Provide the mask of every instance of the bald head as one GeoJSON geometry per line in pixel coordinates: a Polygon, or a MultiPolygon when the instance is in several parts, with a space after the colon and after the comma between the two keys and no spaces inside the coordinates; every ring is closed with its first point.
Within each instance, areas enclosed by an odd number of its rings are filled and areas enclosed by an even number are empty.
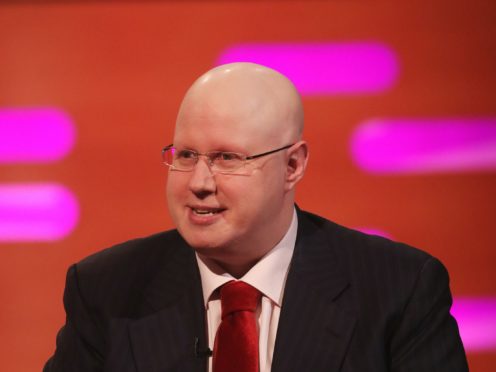
{"type": "Polygon", "coordinates": [[[249,63],[233,63],[214,68],[196,80],[186,94],[179,111],[173,143],[178,158],[196,161],[191,171],[180,171],[172,166],[167,183],[167,194],[170,213],[181,235],[201,256],[210,258],[234,276],[240,277],[280,241],[290,226],[294,213],[294,194],[295,186],[303,176],[308,158],[307,143],[301,139],[303,123],[303,112],[300,97],[292,83],[280,73],[266,67],[249,63]],[[218,168],[224,164],[238,164],[228,160],[239,159],[236,154],[248,156],[237,170],[224,172],[218,168]]]}
{"type": "Polygon", "coordinates": [[[303,110],[300,97],[293,84],[283,75],[267,67],[251,63],[233,63],[216,67],[198,78],[187,92],[178,113],[176,131],[180,131],[183,126],[192,125],[199,122],[212,121],[222,122],[227,131],[229,126],[245,127],[242,129],[257,132],[260,139],[271,141],[273,145],[277,145],[274,140],[284,143],[295,142],[301,138],[303,127],[303,110]]]}

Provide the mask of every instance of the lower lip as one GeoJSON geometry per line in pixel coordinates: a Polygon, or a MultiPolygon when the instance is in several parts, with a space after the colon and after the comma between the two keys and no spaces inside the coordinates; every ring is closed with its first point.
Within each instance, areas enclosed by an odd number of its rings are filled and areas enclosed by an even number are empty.
{"type": "Polygon", "coordinates": [[[191,208],[187,208],[189,209],[188,215],[189,219],[193,224],[200,225],[209,225],[214,223],[222,217],[223,212],[224,214],[224,210],[221,211],[216,213],[210,214],[198,214],[194,212],[191,208]]]}

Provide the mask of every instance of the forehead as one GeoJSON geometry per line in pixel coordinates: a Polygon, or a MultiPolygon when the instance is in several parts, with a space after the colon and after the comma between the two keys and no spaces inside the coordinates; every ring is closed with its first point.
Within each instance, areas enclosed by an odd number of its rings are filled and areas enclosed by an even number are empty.
{"type": "Polygon", "coordinates": [[[182,145],[197,148],[202,151],[224,148],[236,148],[250,150],[265,149],[268,144],[281,145],[297,138],[302,120],[301,102],[299,96],[291,83],[281,75],[272,71],[243,64],[239,66],[215,69],[198,79],[188,91],[182,103],[177,117],[174,143],[178,146],[182,145]]]}
{"type": "Polygon", "coordinates": [[[181,110],[177,120],[174,139],[174,143],[179,146],[194,146],[203,150],[225,149],[234,150],[253,150],[259,147],[264,148],[266,143],[270,143],[279,131],[276,129],[278,120],[273,108],[255,97],[240,103],[239,97],[234,99],[216,100],[214,96],[203,99],[196,97],[185,104],[181,110]]]}

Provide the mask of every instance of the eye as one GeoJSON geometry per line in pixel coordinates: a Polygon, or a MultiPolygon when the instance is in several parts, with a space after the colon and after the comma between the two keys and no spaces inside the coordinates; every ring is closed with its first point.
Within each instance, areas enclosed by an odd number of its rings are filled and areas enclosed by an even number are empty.
{"type": "Polygon", "coordinates": [[[235,153],[231,152],[220,152],[216,153],[213,159],[213,163],[217,170],[224,172],[231,172],[237,169],[243,165],[243,160],[244,158],[242,154],[235,153]]]}
{"type": "Polygon", "coordinates": [[[241,160],[241,158],[240,154],[229,152],[222,152],[218,154],[217,158],[221,160],[222,161],[236,161],[241,160]]]}
{"type": "Polygon", "coordinates": [[[189,150],[180,150],[182,151],[177,151],[176,155],[175,155],[177,159],[184,160],[191,159],[195,159],[197,158],[197,154],[195,151],[189,150]]]}

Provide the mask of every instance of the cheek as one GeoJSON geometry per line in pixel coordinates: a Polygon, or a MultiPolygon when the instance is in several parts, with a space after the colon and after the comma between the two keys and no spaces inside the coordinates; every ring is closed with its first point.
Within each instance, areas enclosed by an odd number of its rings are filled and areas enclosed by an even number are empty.
{"type": "Polygon", "coordinates": [[[170,204],[172,197],[174,194],[174,190],[173,179],[172,181],[170,174],[169,176],[166,185],[166,195],[168,203],[170,204]]]}
{"type": "Polygon", "coordinates": [[[276,180],[263,177],[263,174],[258,175],[254,174],[248,178],[241,177],[218,187],[220,193],[231,205],[238,213],[235,214],[240,223],[245,224],[257,223],[260,219],[260,215],[264,215],[267,209],[273,205],[278,205],[281,193],[278,189],[282,186],[276,180]]]}
{"type": "Polygon", "coordinates": [[[169,207],[170,210],[177,206],[176,204],[180,201],[184,194],[187,189],[187,185],[182,179],[182,178],[172,173],[169,173],[166,186],[166,196],[169,207]]]}
{"type": "Polygon", "coordinates": [[[262,209],[264,213],[270,215],[278,212],[281,210],[285,195],[284,184],[284,174],[278,169],[274,169],[269,175],[260,180],[256,190],[256,197],[259,203],[258,207],[262,209]]]}

